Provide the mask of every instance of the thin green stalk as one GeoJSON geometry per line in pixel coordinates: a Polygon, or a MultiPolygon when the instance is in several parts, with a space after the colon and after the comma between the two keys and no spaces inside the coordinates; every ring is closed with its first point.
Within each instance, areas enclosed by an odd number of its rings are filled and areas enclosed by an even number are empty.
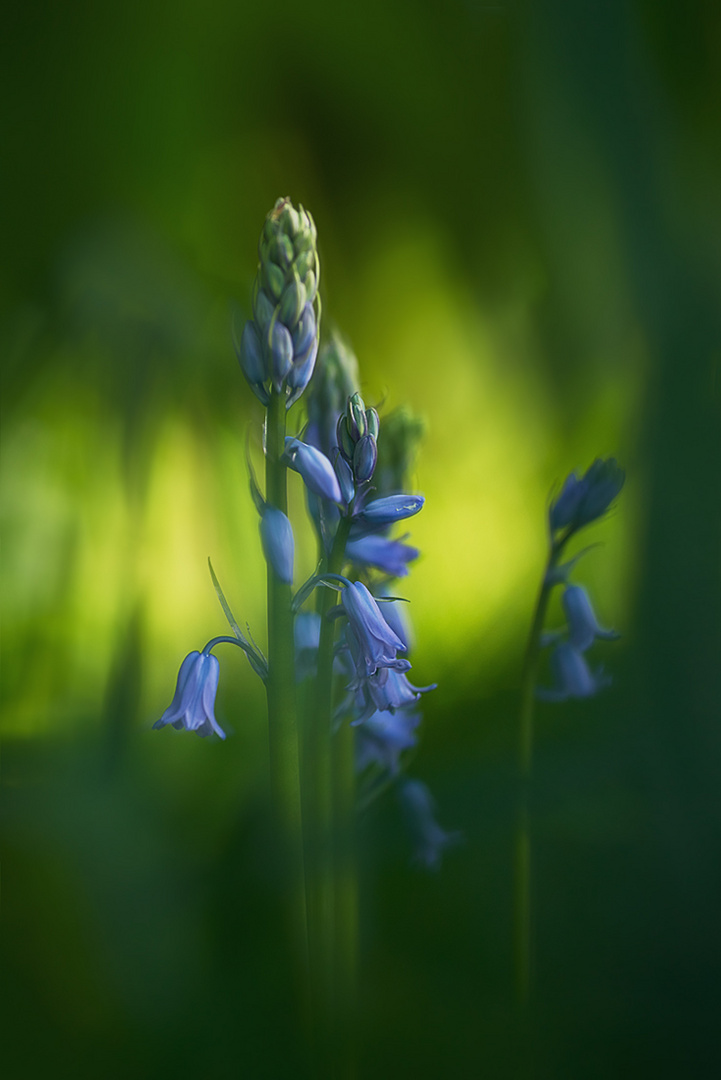
{"type": "MultiPolygon", "coordinates": [[[[279,580],[269,561],[267,570],[268,640],[268,661],[269,671],[267,685],[271,791],[284,864],[284,888],[288,895],[290,930],[299,968],[302,987],[306,986],[308,959],[307,928],[304,872],[299,750],[296,716],[293,620],[291,609],[291,587],[279,580]]],[[[281,459],[284,449],[286,413],[284,396],[272,391],[267,414],[266,439],[266,499],[269,504],[287,514],[287,484],[286,467],[281,459]]]]}
{"type": "MultiPolygon", "coordinates": [[[[318,592],[318,610],[321,620],[321,626],[315,694],[305,741],[304,796],[309,818],[306,831],[309,868],[309,924],[312,990],[319,1031],[318,1036],[329,1059],[325,1064],[330,1076],[334,1071],[340,1053],[335,957],[336,898],[334,857],[336,820],[334,801],[334,752],[332,682],[336,622],[327,616],[337,599],[337,591],[323,586],[318,592]]],[[[345,547],[350,526],[349,518],[341,518],[324,572],[339,573],[343,567],[345,547]]]]}
{"type": "Polygon", "coordinates": [[[514,921],[516,985],[519,1004],[523,1007],[527,1005],[531,990],[532,958],[533,947],[532,934],[532,889],[530,795],[533,757],[533,726],[535,695],[541,648],[541,637],[553,584],[553,573],[567,538],[565,536],[552,544],[538,597],[527,644],[521,681],[521,705],[519,719],[518,761],[519,775],[518,811],[514,860],[515,882],[515,916],[514,921]]]}

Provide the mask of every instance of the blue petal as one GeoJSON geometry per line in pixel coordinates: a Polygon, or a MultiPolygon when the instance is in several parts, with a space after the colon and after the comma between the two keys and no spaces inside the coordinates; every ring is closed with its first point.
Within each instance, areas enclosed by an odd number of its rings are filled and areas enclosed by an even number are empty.
{"type": "Polygon", "coordinates": [[[277,508],[266,505],[260,524],[260,531],[264,555],[281,581],[291,585],[293,578],[294,550],[294,541],[291,523],[285,514],[277,508]]]}

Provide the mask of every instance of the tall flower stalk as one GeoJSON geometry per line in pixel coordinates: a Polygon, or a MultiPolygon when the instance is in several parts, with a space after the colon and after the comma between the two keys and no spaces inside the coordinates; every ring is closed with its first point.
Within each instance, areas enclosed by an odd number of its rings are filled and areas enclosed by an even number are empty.
{"type": "Polygon", "coordinates": [[[433,686],[419,687],[409,682],[409,628],[391,587],[395,579],[404,577],[419,551],[391,532],[423,509],[424,497],[405,491],[420,428],[402,411],[388,417],[387,433],[375,408],[366,406],[359,392],[356,360],[337,338],[323,349],[318,363],[320,308],[316,228],[308,212],[280,198],[266,218],[259,242],[259,264],[252,297],[253,316],[234,337],[241,370],[264,409],[265,492],[250,469],[251,495],[259,516],[260,539],[267,564],[268,657],[241,632],[211,567],[214,585],[234,636],[216,638],[184,660],[172,704],[157,724],[226,737],[213,712],[220,668],[212,649],[223,641],[238,644],[267,689],[271,790],[291,945],[308,1021],[314,1076],[351,1077],[355,1072],[359,892],[355,848],[356,816],[386,790],[398,792],[415,841],[417,861],[436,870],[443,852],[457,838],[436,824],[431,795],[421,781],[403,779],[403,756],[417,742],[418,701],[433,686]],[[294,588],[294,529],[288,516],[288,470],[301,475],[318,541],[318,568],[310,579],[294,588]],[[301,431],[287,412],[306,392],[307,422],[301,431]]]}
{"type": "Polygon", "coordinates": [[[522,1008],[527,1005],[531,991],[533,942],[532,923],[531,820],[530,808],[533,756],[535,699],[560,701],[591,696],[609,682],[600,671],[592,672],[583,655],[597,638],[613,639],[618,636],[614,631],[604,631],[597,622],[585,590],[569,582],[570,574],[585,550],[564,564],[561,560],[567,544],[577,532],[604,515],[621,490],[626,476],[614,459],[596,459],[581,479],[571,472],[549,509],[548,526],[549,550],[529,633],[522,672],[518,743],[519,798],[515,851],[515,960],[517,995],[522,1008]],[[553,632],[543,632],[552,591],[558,586],[563,587],[562,603],[568,622],[567,627],[553,632]],[[555,677],[555,685],[546,688],[538,687],[538,675],[543,649],[553,647],[550,664],[555,677]]]}

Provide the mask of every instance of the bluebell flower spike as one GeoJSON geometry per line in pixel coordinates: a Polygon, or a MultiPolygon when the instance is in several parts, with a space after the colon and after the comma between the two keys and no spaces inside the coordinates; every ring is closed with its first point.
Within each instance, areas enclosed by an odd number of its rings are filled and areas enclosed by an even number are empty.
{"type": "Polygon", "coordinates": [[[219,676],[219,663],[216,657],[211,653],[193,651],[184,659],[179,672],[174,696],[171,704],[158,721],[152,726],[155,730],[170,724],[177,730],[183,729],[195,732],[203,738],[215,732],[221,739],[225,739],[225,734],[217,722],[214,713],[214,708],[219,676]]]}

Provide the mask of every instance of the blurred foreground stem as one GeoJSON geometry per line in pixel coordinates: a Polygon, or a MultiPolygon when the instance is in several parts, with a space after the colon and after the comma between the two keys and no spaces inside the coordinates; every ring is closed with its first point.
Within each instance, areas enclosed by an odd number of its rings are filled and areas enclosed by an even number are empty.
{"type": "Polygon", "coordinates": [[[519,719],[518,766],[518,804],[514,858],[515,892],[514,935],[514,948],[517,998],[521,1007],[525,1009],[531,992],[533,942],[532,937],[532,899],[531,834],[530,803],[533,755],[533,726],[535,694],[540,657],[542,632],[553,584],[553,575],[567,538],[552,542],[535,608],[525,654],[521,683],[521,703],[519,719]]]}
{"type": "MultiPolygon", "coordinates": [[[[351,1005],[355,999],[357,892],[353,839],[354,802],[353,733],[347,721],[334,735],[332,690],[336,621],[329,616],[338,596],[336,590],[322,586],[318,591],[318,610],[321,622],[316,689],[306,742],[307,764],[304,776],[305,804],[309,809],[307,854],[310,865],[309,906],[309,927],[312,995],[318,1026],[316,1034],[322,1066],[328,1076],[351,1078],[355,1074],[350,1036],[352,1028],[351,1005]]],[[[344,517],[340,520],[324,572],[339,574],[343,567],[350,520],[344,517]]]]}
{"type": "MultiPolygon", "coordinates": [[[[268,654],[269,673],[267,684],[271,792],[282,858],[282,889],[285,895],[291,939],[303,998],[307,996],[308,953],[298,732],[296,718],[293,619],[291,609],[291,586],[280,581],[268,560],[267,570],[268,654]]],[[[267,413],[266,440],[266,500],[272,506],[287,514],[287,485],[286,466],[281,460],[284,449],[286,422],[285,397],[272,390],[267,413]]]]}

